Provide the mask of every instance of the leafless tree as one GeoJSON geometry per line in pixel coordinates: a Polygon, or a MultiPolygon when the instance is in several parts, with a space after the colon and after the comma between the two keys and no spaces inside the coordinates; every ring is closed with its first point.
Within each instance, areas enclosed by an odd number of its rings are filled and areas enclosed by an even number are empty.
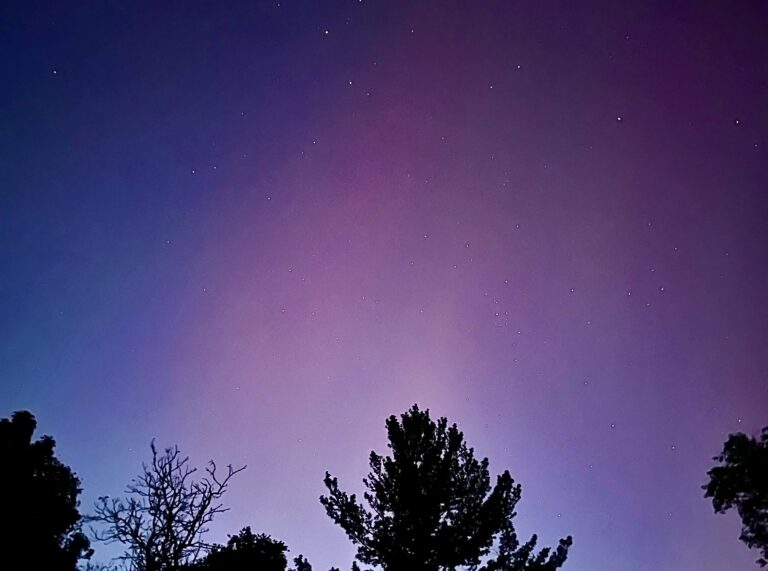
{"type": "Polygon", "coordinates": [[[245,466],[235,469],[229,464],[225,474],[218,476],[216,464],[211,460],[206,467],[203,478],[193,479],[197,469],[190,466],[188,457],[182,456],[177,446],[167,448],[160,454],[153,441],[151,445],[152,459],[150,464],[143,464],[143,473],[128,484],[125,498],[100,497],[90,521],[99,525],[91,530],[97,540],[110,543],[119,542],[126,546],[126,553],[121,558],[132,571],[177,571],[181,566],[194,561],[207,546],[202,539],[215,515],[227,510],[220,501],[232,477],[243,470],[245,466]]]}

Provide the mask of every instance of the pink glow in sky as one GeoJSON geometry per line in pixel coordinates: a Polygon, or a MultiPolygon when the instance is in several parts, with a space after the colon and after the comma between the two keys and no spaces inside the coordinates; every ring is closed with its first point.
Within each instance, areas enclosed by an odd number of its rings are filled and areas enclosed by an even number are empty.
{"type": "Polygon", "coordinates": [[[517,524],[522,535],[538,532],[544,544],[574,535],[567,570],[753,570],[756,556],[740,544],[738,519],[714,514],[701,489],[714,456],[730,431],[754,432],[766,424],[767,212],[764,142],[768,118],[766,6],[754,1],[740,6],[655,3],[631,8],[625,3],[377,2],[319,2],[119,4],[89,8],[17,3],[0,24],[3,124],[0,168],[0,367],[2,415],[29,408],[83,481],[85,511],[99,495],[118,494],[148,456],[150,439],[177,444],[197,462],[249,464],[228,493],[229,512],[215,523],[210,536],[219,542],[246,525],[280,539],[319,569],[349,566],[355,551],[318,502],[326,469],[348,489],[360,490],[370,449],[385,450],[384,419],[416,403],[456,423],[495,474],[508,468],[524,488],[517,524]]]}

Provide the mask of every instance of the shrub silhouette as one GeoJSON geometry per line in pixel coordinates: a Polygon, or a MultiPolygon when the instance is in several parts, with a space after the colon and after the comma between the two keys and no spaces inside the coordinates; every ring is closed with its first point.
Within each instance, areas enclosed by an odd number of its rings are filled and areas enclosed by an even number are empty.
{"type": "Polygon", "coordinates": [[[262,571],[285,571],[287,564],[286,553],[287,547],[283,542],[276,540],[265,534],[254,535],[249,526],[240,531],[237,535],[231,536],[225,546],[214,545],[206,556],[190,568],[208,571],[232,571],[252,569],[258,569],[262,571]]]}
{"type": "MultiPolygon", "coordinates": [[[[184,568],[186,570],[195,571],[287,571],[287,559],[286,555],[288,548],[284,543],[265,534],[253,534],[250,527],[245,527],[236,535],[230,536],[226,546],[218,545],[213,545],[207,555],[197,562],[184,568]]],[[[288,571],[312,571],[312,567],[303,556],[299,555],[294,560],[294,567],[288,571]]]]}

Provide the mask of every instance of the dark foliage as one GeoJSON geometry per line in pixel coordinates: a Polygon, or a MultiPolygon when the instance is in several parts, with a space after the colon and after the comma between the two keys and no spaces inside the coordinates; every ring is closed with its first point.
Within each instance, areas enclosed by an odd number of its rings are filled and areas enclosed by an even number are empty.
{"type": "Polygon", "coordinates": [[[763,567],[768,566],[768,427],[764,427],[759,439],[741,433],[731,434],[725,444],[721,454],[712,458],[721,464],[708,471],[710,481],[703,486],[706,498],[712,498],[714,508],[717,513],[723,513],[735,507],[743,523],[740,538],[748,547],[758,549],[761,553],[758,563],[763,567]]]}
{"type": "Polygon", "coordinates": [[[312,567],[310,563],[305,559],[303,555],[299,555],[298,557],[294,558],[295,571],[312,571],[312,567]]]}
{"type": "Polygon", "coordinates": [[[245,527],[236,535],[230,537],[226,546],[217,545],[213,547],[207,555],[197,563],[188,568],[209,571],[248,571],[252,570],[267,571],[285,571],[287,566],[286,552],[288,548],[283,542],[276,540],[265,534],[254,535],[249,527],[245,527]]]}
{"type": "Polygon", "coordinates": [[[32,438],[37,423],[33,415],[26,411],[17,411],[9,418],[0,419],[0,453],[3,457],[0,472],[0,487],[3,523],[0,532],[0,569],[8,570],[21,568],[19,561],[23,561],[23,568],[51,571],[74,571],[79,559],[90,557],[89,541],[81,531],[81,516],[78,510],[79,502],[80,482],[74,473],[54,456],[55,441],[51,436],[44,436],[33,443],[32,438]]]}
{"type": "Polygon", "coordinates": [[[555,570],[565,561],[571,538],[565,538],[551,556],[548,549],[534,554],[535,538],[519,547],[512,523],[516,504],[520,498],[520,488],[506,470],[491,488],[487,459],[476,460],[472,449],[467,447],[455,424],[449,427],[445,418],[440,418],[436,423],[430,419],[428,410],[423,412],[415,405],[399,419],[392,415],[386,422],[391,456],[383,457],[374,452],[370,454],[370,472],[363,482],[368,491],[363,495],[370,509],[363,508],[354,495],[349,495],[339,488],[337,479],[326,473],[325,482],[329,495],[320,499],[330,517],[341,526],[358,549],[357,557],[362,563],[380,566],[386,571],[434,571],[479,566],[488,555],[495,540],[499,542],[498,555],[480,568],[486,571],[555,570]]]}
{"type": "MultiPolygon", "coordinates": [[[[361,569],[356,562],[353,562],[351,567],[351,571],[372,571],[368,569],[364,570],[361,569]]],[[[341,571],[338,567],[333,567],[328,570],[330,571],[341,571]]]]}
{"type": "Polygon", "coordinates": [[[295,566],[288,571],[312,571],[312,567],[308,560],[301,554],[293,559],[294,565],[295,566]]]}
{"type": "Polygon", "coordinates": [[[312,567],[306,559],[301,555],[294,558],[294,568],[287,570],[287,562],[286,553],[288,549],[284,543],[265,534],[253,534],[250,527],[246,527],[234,536],[230,536],[226,546],[216,545],[212,547],[207,555],[196,563],[183,567],[185,571],[313,571],[312,567]]]}
{"type": "Polygon", "coordinates": [[[125,571],[125,567],[122,565],[106,564],[89,561],[82,565],[78,568],[82,571],[125,571]]]}
{"type": "Polygon", "coordinates": [[[506,521],[500,534],[497,555],[480,568],[481,571],[554,571],[562,566],[566,561],[568,550],[572,543],[571,537],[561,539],[556,549],[544,548],[536,554],[535,550],[538,539],[534,534],[524,545],[520,544],[511,522],[506,521]]]}
{"type": "Polygon", "coordinates": [[[210,461],[202,478],[194,479],[197,468],[190,467],[188,457],[182,457],[178,447],[166,448],[163,453],[158,453],[153,441],[151,445],[152,463],[143,465],[143,472],[127,486],[125,499],[104,497],[99,498],[94,514],[89,520],[100,525],[93,533],[101,541],[122,543],[128,549],[122,558],[132,571],[175,571],[197,559],[208,546],[202,541],[208,525],[215,515],[227,510],[220,501],[232,477],[245,468],[234,469],[230,464],[223,475],[217,473],[215,462],[210,461]]]}

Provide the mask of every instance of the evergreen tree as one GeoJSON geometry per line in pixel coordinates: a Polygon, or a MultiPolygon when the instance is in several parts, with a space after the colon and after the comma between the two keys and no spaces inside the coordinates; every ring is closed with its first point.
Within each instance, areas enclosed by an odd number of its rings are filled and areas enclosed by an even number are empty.
{"type": "Polygon", "coordinates": [[[495,485],[491,487],[487,458],[478,461],[455,424],[449,426],[445,417],[433,422],[428,411],[422,411],[415,405],[399,419],[392,415],[386,422],[391,456],[383,457],[371,451],[369,464],[371,471],[363,482],[368,491],[363,495],[370,509],[363,508],[355,496],[340,490],[337,479],[326,473],[325,483],[330,495],[319,498],[329,516],[342,527],[358,549],[356,558],[364,564],[379,566],[386,571],[435,571],[469,567],[477,568],[488,555],[495,540],[500,541],[498,558],[487,562],[486,570],[546,570],[559,568],[565,560],[572,539],[564,539],[553,556],[549,557],[549,549],[534,555],[535,538],[519,548],[512,526],[515,506],[520,497],[520,486],[515,484],[508,471],[497,477],[495,485]]]}

